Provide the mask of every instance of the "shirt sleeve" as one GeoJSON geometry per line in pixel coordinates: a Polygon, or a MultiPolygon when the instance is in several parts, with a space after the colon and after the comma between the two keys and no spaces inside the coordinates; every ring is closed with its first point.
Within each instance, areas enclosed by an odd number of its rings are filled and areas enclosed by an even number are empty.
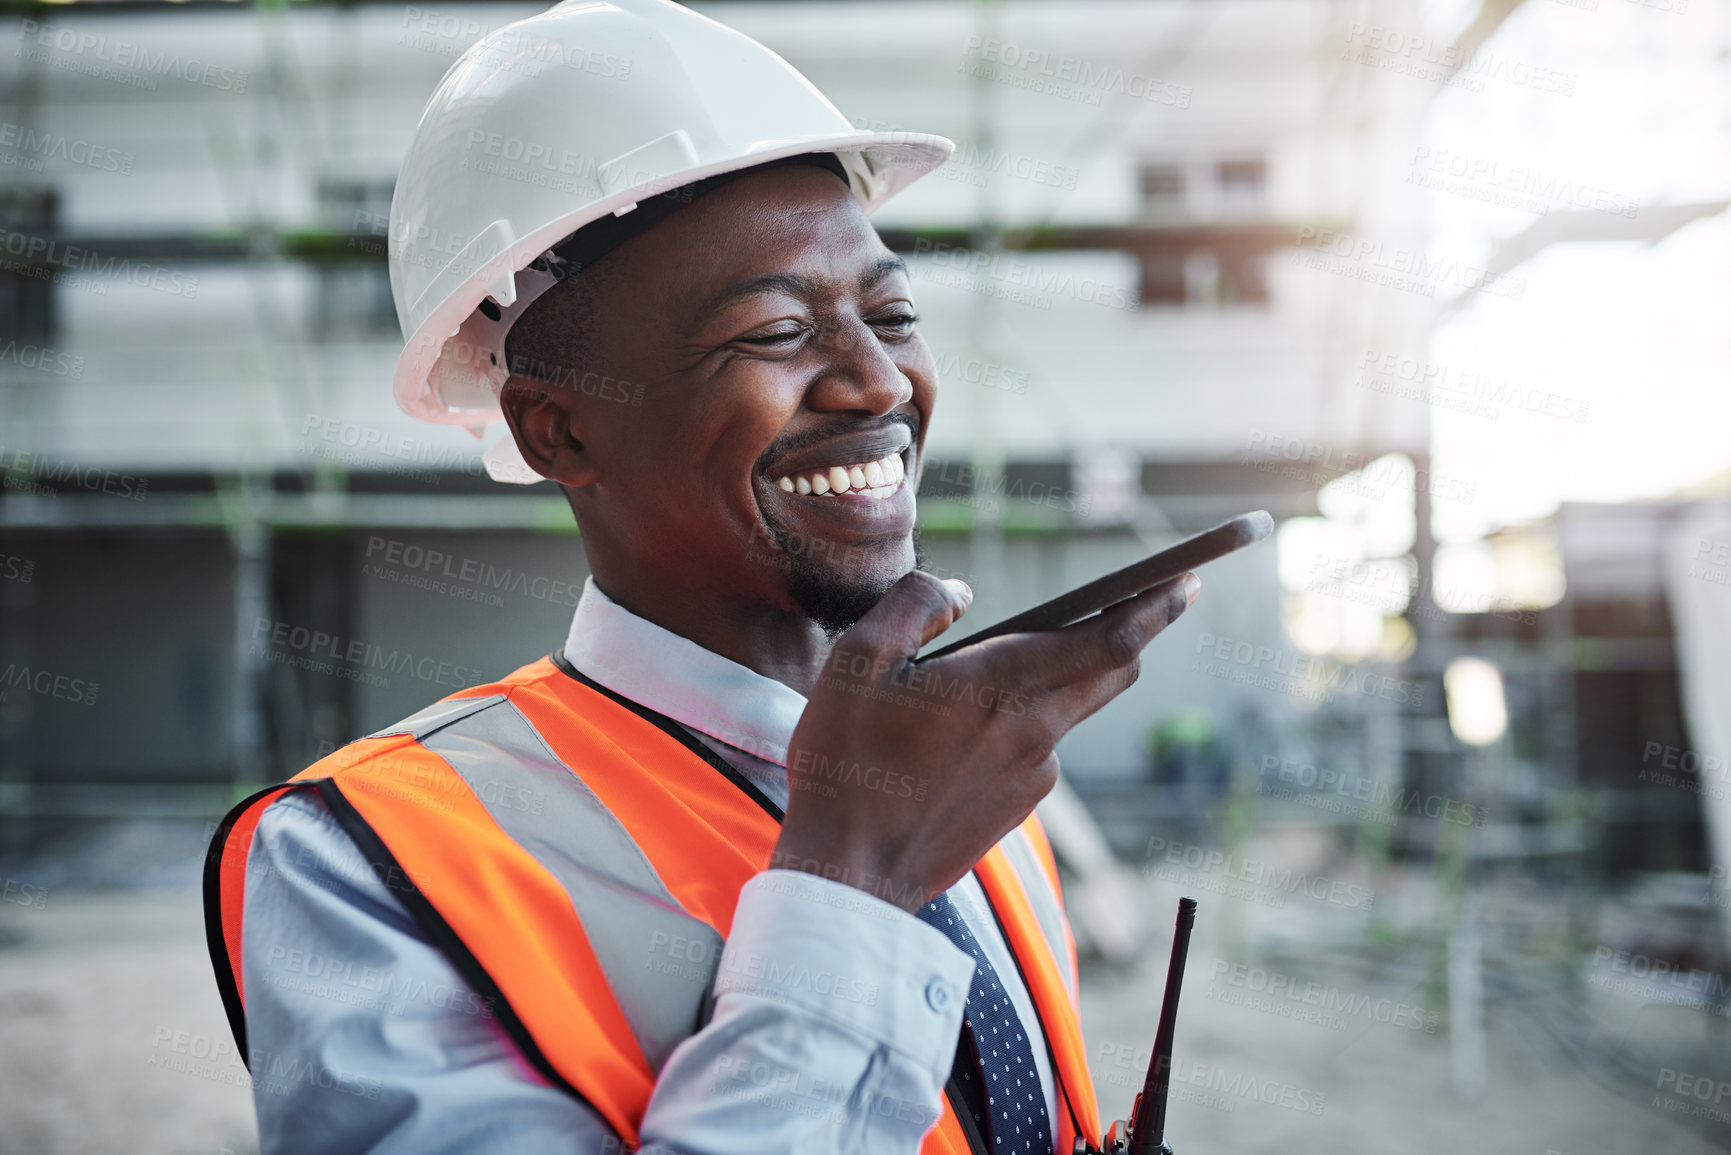
{"type": "MultiPolygon", "coordinates": [[[[316,796],[296,791],[271,804],[259,821],[249,859],[243,926],[243,970],[251,1072],[263,1155],[294,1152],[477,1153],[536,1151],[609,1155],[626,1149],[597,1112],[544,1080],[523,1058],[488,1006],[430,941],[316,796]]],[[[911,914],[855,889],[805,874],[778,870],[759,874],[743,887],[715,983],[711,1021],[677,1047],[664,1065],[641,1126],[644,1151],[677,1155],[810,1151],[914,1153],[941,1110],[973,960],[911,914]]]]}

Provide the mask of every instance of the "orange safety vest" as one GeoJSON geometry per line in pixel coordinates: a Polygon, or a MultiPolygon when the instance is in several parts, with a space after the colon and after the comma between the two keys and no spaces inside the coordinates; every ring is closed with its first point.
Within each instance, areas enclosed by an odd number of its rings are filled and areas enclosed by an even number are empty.
{"type": "MultiPolygon", "coordinates": [[[[272,801],[296,789],[316,791],[377,872],[492,1010],[527,1060],[550,1082],[595,1109],[632,1149],[659,1071],[672,1049],[707,1021],[711,993],[740,888],[766,867],[779,833],[779,810],[737,771],[671,721],[590,681],[554,654],[495,683],[460,691],[391,728],[341,748],[289,781],[246,798],[227,815],[215,834],[204,877],[207,938],[219,987],[242,1056],[248,1055],[241,951],[248,860],[258,820],[272,801]]],[[[1074,943],[1063,915],[1054,859],[1037,819],[1032,816],[981,859],[975,870],[1037,1010],[1057,1083],[1059,1154],[1068,1155],[1076,1139],[1101,1134],[1077,1014],[1074,943]]],[[[963,1155],[971,1149],[951,1091],[941,1118],[922,1146],[923,1155],[963,1155]]]]}

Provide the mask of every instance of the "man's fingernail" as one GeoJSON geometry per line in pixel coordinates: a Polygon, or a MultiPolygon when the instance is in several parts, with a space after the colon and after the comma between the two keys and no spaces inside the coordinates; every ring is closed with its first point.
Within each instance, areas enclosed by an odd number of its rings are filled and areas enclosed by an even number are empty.
{"type": "Polygon", "coordinates": [[[1193,572],[1186,575],[1183,581],[1183,590],[1186,601],[1186,606],[1193,605],[1200,593],[1201,585],[1199,578],[1193,572]]]}
{"type": "Polygon", "coordinates": [[[962,600],[965,606],[971,605],[974,595],[970,586],[960,578],[945,579],[945,584],[951,588],[962,600]]]}

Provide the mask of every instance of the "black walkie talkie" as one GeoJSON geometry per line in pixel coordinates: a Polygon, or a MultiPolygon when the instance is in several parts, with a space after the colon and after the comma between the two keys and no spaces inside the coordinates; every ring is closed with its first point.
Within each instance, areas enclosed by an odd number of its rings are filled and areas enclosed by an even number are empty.
{"type": "Polygon", "coordinates": [[[1101,1155],[1173,1155],[1164,1138],[1175,1023],[1189,943],[1197,906],[1195,899],[1184,897],[1179,900],[1175,935],[1155,1042],[1143,1088],[1134,1101],[1130,1121],[1115,1121],[1102,1140],[1101,1155]]]}

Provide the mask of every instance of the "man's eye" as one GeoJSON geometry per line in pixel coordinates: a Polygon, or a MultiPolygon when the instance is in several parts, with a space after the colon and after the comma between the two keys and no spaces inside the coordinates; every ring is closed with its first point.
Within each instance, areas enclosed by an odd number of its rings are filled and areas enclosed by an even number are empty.
{"type": "Polygon", "coordinates": [[[917,315],[911,312],[899,312],[880,317],[874,323],[880,327],[901,331],[911,329],[920,319],[917,315]]]}
{"type": "Polygon", "coordinates": [[[803,328],[794,327],[762,332],[737,339],[739,343],[767,347],[772,347],[797,341],[804,333],[803,328]]]}

